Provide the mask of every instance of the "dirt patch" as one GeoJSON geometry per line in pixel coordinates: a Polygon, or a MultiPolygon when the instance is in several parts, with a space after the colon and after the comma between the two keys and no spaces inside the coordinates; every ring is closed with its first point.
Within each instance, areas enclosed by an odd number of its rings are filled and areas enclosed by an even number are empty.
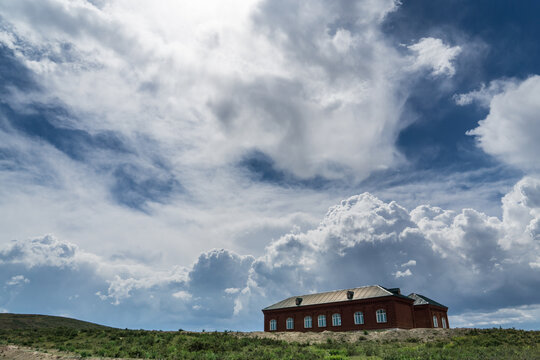
{"type": "Polygon", "coordinates": [[[62,354],[52,351],[46,353],[41,351],[37,351],[29,348],[12,345],[8,345],[4,346],[0,346],[0,359],[19,360],[33,359],[46,360],[52,360],[63,359],[65,360],[78,359],[77,357],[71,356],[67,354],[62,354]]]}
{"type": "MultiPolygon", "coordinates": [[[[79,356],[67,353],[54,350],[40,351],[35,350],[30,348],[12,345],[7,345],[3,346],[0,346],[0,360],[79,360],[83,359],[79,356]]],[[[84,358],[85,360],[112,359],[108,358],[102,358],[91,357],[87,358],[84,358]]],[[[114,359],[117,360],[137,360],[135,359],[114,359]]]]}
{"type": "Polygon", "coordinates": [[[363,331],[339,332],[324,331],[319,333],[287,332],[277,332],[273,333],[267,332],[235,332],[231,334],[239,337],[260,338],[267,338],[289,342],[310,343],[321,343],[330,340],[338,342],[380,341],[378,342],[395,341],[404,342],[408,341],[413,342],[427,342],[439,340],[446,340],[456,336],[463,336],[471,329],[463,329],[459,328],[453,329],[444,329],[440,328],[432,329],[421,329],[417,328],[408,330],[402,329],[374,330],[365,332],[363,331]]]}

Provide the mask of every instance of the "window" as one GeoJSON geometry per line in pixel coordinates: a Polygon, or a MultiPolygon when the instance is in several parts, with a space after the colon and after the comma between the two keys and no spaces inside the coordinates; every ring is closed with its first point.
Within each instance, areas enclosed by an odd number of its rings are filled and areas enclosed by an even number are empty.
{"type": "Polygon", "coordinates": [[[433,316],[433,325],[435,328],[438,327],[437,317],[435,316],[433,316]]]}
{"type": "Polygon", "coordinates": [[[442,317],[441,320],[442,320],[442,324],[443,328],[447,328],[447,325],[445,317],[442,317]]]}
{"type": "Polygon", "coordinates": [[[377,323],[386,323],[387,321],[386,311],[384,309],[380,309],[376,311],[376,319],[377,323]]]}
{"type": "Polygon", "coordinates": [[[319,315],[318,318],[318,327],[326,327],[326,316],[324,315],[319,315]]]}
{"type": "Polygon", "coordinates": [[[270,331],[276,331],[277,329],[277,321],[275,319],[271,319],[273,320],[270,320],[270,331]]]}
{"type": "Polygon", "coordinates": [[[356,325],[363,324],[364,324],[364,319],[363,312],[355,312],[354,315],[354,322],[356,325]]]}
{"type": "Polygon", "coordinates": [[[312,318],[311,316],[307,316],[305,317],[304,318],[304,327],[307,328],[312,328],[312,318]]]}
{"type": "Polygon", "coordinates": [[[294,329],[294,319],[292,318],[287,318],[286,323],[286,329],[288,329],[289,330],[294,329]]]}
{"type": "Polygon", "coordinates": [[[337,313],[332,315],[332,325],[335,326],[341,326],[341,315],[337,313]]]}

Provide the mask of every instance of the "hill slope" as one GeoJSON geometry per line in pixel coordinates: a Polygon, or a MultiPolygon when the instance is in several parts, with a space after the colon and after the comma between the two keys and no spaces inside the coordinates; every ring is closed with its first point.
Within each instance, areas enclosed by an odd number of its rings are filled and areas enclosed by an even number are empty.
{"type": "Polygon", "coordinates": [[[107,329],[108,327],[92,323],[74,319],[56,316],[38,315],[14,314],[4,313],[0,313],[0,330],[21,329],[32,329],[53,328],[57,328],[61,327],[75,329],[107,329]]]}

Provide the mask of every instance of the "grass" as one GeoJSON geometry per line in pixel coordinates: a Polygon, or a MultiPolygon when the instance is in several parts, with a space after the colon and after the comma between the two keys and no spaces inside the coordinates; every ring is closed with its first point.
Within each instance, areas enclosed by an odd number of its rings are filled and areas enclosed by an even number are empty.
{"type": "Polygon", "coordinates": [[[384,359],[388,360],[429,359],[540,359],[540,332],[509,329],[470,330],[465,335],[446,340],[422,343],[415,339],[401,341],[385,341],[381,342],[362,340],[356,343],[349,343],[330,340],[321,344],[311,344],[291,343],[270,339],[239,337],[227,332],[208,332],[204,333],[147,331],[141,330],[125,330],[101,327],[79,328],[58,327],[6,329],[4,325],[0,330],[0,345],[13,344],[43,350],[55,349],[77,354],[81,357],[110,357],[164,359],[297,359],[331,359],[335,360],[348,359],[384,359]]]}
{"type": "Polygon", "coordinates": [[[56,328],[61,327],[75,329],[107,329],[108,327],[92,323],[65,317],[41,315],[12,314],[6,313],[0,313],[0,330],[21,329],[50,328],[56,328]]]}

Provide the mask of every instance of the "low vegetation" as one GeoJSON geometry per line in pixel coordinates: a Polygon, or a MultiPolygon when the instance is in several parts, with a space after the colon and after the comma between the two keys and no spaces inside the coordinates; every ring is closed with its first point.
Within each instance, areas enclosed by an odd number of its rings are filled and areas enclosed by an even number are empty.
{"type": "Polygon", "coordinates": [[[423,343],[418,338],[381,340],[373,341],[363,337],[354,342],[337,341],[330,339],[322,343],[303,343],[263,338],[239,336],[232,332],[196,333],[180,331],[170,332],[135,330],[126,330],[107,328],[36,328],[0,329],[0,345],[12,344],[46,351],[54,349],[75,354],[80,357],[143,358],[156,359],[324,359],[540,359],[540,332],[509,329],[468,330],[458,336],[423,343]]]}
{"type": "Polygon", "coordinates": [[[47,328],[58,328],[60,327],[76,329],[107,329],[108,327],[92,323],[70,318],[56,316],[34,315],[20,314],[0,313],[0,330],[24,329],[47,328]]]}

